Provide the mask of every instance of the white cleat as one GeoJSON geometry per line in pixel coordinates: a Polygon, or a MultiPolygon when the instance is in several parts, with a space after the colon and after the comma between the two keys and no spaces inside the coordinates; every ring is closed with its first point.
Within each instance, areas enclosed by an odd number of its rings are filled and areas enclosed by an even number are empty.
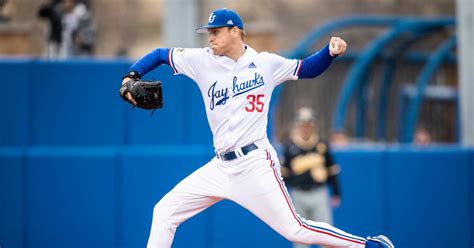
{"type": "Polygon", "coordinates": [[[369,237],[366,239],[369,240],[379,243],[384,248],[394,248],[394,246],[390,239],[384,235],[377,235],[379,236],[369,237]]]}

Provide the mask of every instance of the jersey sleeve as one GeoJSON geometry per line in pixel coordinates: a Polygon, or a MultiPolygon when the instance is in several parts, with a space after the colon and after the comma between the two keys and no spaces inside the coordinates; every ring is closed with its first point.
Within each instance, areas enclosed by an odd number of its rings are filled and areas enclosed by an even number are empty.
{"type": "Polygon", "coordinates": [[[299,72],[301,68],[301,61],[296,59],[288,59],[278,55],[270,53],[267,53],[267,61],[270,67],[270,71],[272,72],[273,76],[273,81],[276,86],[288,80],[297,80],[298,78],[299,72]]]}
{"type": "Polygon", "coordinates": [[[203,59],[204,53],[203,49],[197,48],[170,48],[168,56],[168,61],[175,75],[182,74],[187,76],[194,80],[198,77],[198,73],[199,71],[198,66],[200,62],[203,59]]]}

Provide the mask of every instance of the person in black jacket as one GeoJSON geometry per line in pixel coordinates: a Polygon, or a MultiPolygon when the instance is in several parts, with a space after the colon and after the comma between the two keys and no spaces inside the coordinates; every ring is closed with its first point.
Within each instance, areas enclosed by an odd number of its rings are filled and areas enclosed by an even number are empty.
{"type": "MultiPolygon", "coordinates": [[[[337,178],[340,170],[338,165],[334,161],[327,143],[320,140],[317,133],[316,121],[314,113],[310,108],[305,107],[299,109],[290,138],[290,141],[284,146],[282,174],[287,185],[292,189],[290,193],[297,212],[304,218],[327,223],[332,224],[332,208],[340,206],[340,190],[337,178]],[[332,196],[330,197],[328,185],[332,186],[332,196]]],[[[310,246],[294,243],[295,248],[309,247],[310,246]]]]}
{"type": "Polygon", "coordinates": [[[58,56],[59,52],[60,45],[62,41],[62,22],[63,12],[61,6],[61,0],[52,0],[47,3],[42,5],[41,5],[38,11],[38,17],[48,20],[49,25],[48,30],[47,47],[45,52],[45,56],[50,58],[58,56]]]}
{"type": "Polygon", "coordinates": [[[45,56],[49,58],[69,58],[75,56],[93,55],[96,38],[96,29],[95,24],[92,18],[92,14],[87,6],[87,1],[71,0],[50,0],[49,2],[41,6],[38,12],[38,16],[49,21],[49,31],[45,56]]]}

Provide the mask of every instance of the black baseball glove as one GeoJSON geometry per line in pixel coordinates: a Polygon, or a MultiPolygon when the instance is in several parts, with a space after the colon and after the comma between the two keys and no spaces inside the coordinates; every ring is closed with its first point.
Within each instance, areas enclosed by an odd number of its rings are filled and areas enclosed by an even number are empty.
{"type": "Polygon", "coordinates": [[[154,110],[162,108],[163,104],[162,90],[161,81],[147,81],[141,80],[131,79],[123,84],[119,90],[119,94],[125,101],[130,102],[130,99],[127,99],[126,93],[129,92],[136,103],[136,107],[144,109],[152,109],[154,110]]]}

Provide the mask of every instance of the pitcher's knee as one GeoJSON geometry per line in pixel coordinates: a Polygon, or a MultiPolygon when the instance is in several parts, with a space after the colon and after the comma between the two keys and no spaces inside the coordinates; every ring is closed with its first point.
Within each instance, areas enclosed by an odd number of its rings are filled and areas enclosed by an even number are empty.
{"type": "Polygon", "coordinates": [[[174,220],[172,213],[169,208],[165,208],[164,206],[164,202],[163,201],[159,201],[155,206],[153,210],[153,222],[159,226],[160,227],[165,228],[172,232],[174,232],[179,224],[178,225],[178,221],[174,220]]]}
{"type": "Polygon", "coordinates": [[[284,231],[283,235],[288,241],[292,242],[301,243],[305,241],[303,239],[302,241],[301,230],[302,232],[302,227],[299,226],[299,227],[288,228],[284,231]]]}

